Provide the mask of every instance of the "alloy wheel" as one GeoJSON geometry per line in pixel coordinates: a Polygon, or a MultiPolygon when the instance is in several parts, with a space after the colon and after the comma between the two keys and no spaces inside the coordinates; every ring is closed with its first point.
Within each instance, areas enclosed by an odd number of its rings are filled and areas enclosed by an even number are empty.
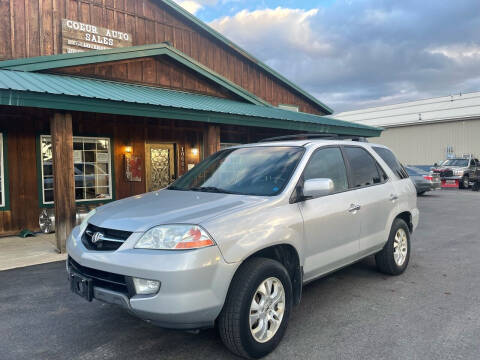
{"type": "Polygon", "coordinates": [[[393,244],[394,249],[393,253],[395,262],[399,267],[403,266],[407,257],[408,249],[408,240],[406,232],[403,228],[399,228],[396,233],[395,236],[393,244]]]}
{"type": "Polygon", "coordinates": [[[280,280],[275,277],[270,277],[262,282],[258,287],[253,297],[250,308],[249,319],[250,331],[255,340],[260,343],[264,343],[272,339],[279,329],[283,319],[285,308],[285,290],[280,280]]]}

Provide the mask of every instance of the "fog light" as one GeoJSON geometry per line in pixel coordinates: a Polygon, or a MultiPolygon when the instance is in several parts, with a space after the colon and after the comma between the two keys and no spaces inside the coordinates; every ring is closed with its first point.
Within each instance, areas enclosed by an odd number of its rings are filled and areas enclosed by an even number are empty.
{"type": "Polygon", "coordinates": [[[160,283],[159,281],[143,279],[139,278],[133,278],[134,287],[135,287],[136,294],[143,295],[152,295],[158,293],[160,287],[160,283]]]}

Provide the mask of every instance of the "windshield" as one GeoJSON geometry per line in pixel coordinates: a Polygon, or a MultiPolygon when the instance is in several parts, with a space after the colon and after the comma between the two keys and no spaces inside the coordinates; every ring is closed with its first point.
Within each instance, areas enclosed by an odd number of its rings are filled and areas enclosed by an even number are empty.
{"type": "Polygon", "coordinates": [[[444,166],[453,166],[464,167],[468,166],[469,162],[469,160],[467,159],[451,159],[446,161],[441,165],[444,166]]]}
{"type": "Polygon", "coordinates": [[[407,172],[410,176],[421,176],[426,175],[429,173],[421,169],[414,167],[407,167],[405,168],[407,172]]]}
{"type": "Polygon", "coordinates": [[[248,195],[272,196],[280,193],[287,184],[303,154],[304,149],[300,147],[258,146],[259,147],[227,149],[214,154],[203,161],[186,174],[173,183],[168,189],[173,190],[215,192],[248,195]]]}

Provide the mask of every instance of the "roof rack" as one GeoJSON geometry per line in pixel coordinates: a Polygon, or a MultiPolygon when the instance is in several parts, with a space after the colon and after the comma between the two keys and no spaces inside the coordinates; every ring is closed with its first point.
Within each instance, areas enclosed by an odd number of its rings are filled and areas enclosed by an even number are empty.
{"type": "Polygon", "coordinates": [[[275,137],[267,138],[263,139],[257,142],[273,142],[277,141],[298,140],[311,140],[315,139],[332,140],[348,140],[362,142],[368,142],[365,137],[352,136],[344,135],[333,134],[321,133],[305,133],[301,134],[295,134],[275,137]]]}

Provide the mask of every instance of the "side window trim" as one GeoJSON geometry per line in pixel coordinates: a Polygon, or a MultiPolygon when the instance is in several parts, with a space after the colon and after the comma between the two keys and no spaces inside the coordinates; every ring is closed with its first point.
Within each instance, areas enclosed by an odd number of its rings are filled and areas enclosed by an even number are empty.
{"type": "Polygon", "coordinates": [[[401,180],[408,178],[409,178],[409,176],[403,164],[402,164],[391,150],[385,147],[377,146],[375,145],[371,147],[372,151],[381,158],[384,163],[386,164],[388,169],[397,177],[401,180]],[[384,156],[386,154],[382,154],[382,151],[386,151],[392,155],[392,159],[396,162],[396,166],[392,166],[389,162],[384,156]]]}
{"type": "Polygon", "coordinates": [[[390,178],[388,176],[381,166],[371,153],[365,148],[361,146],[349,145],[340,145],[343,157],[347,167],[347,174],[349,186],[349,190],[354,190],[376,186],[384,184],[389,181],[390,178]],[[377,169],[378,174],[382,181],[378,183],[375,183],[370,185],[366,185],[358,187],[353,187],[353,176],[351,167],[350,162],[344,151],[345,151],[345,148],[359,148],[363,150],[371,157],[375,164],[377,169]],[[387,179],[384,180],[380,170],[381,168],[386,175],[387,179]]]}
{"type": "MultiPolygon", "coordinates": [[[[336,148],[340,150],[346,171],[347,178],[348,188],[344,190],[335,192],[331,194],[323,196],[322,197],[330,196],[351,191],[352,189],[350,185],[349,171],[345,156],[342,149],[342,145],[338,145],[329,145],[321,146],[315,149],[310,156],[304,168],[303,169],[298,181],[294,189],[290,198],[290,203],[298,202],[298,196],[297,192],[300,186],[303,186],[305,172],[311,162],[312,159],[317,152],[324,149],[331,148],[336,148]]],[[[303,200],[306,201],[321,198],[319,197],[314,197],[316,198],[307,199],[303,200]]]]}

